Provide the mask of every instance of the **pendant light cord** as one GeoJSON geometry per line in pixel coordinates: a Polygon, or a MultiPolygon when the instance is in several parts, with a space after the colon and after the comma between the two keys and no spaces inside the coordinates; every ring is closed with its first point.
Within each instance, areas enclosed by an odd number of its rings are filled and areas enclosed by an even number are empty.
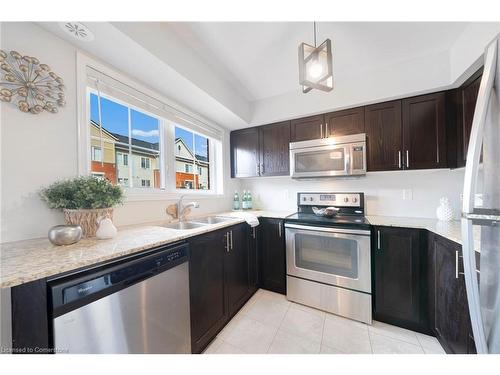
{"type": "Polygon", "coordinates": [[[317,22],[313,21],[314,33],[314,46],[317,47],[316,38],[316,23],[317,22]]]}

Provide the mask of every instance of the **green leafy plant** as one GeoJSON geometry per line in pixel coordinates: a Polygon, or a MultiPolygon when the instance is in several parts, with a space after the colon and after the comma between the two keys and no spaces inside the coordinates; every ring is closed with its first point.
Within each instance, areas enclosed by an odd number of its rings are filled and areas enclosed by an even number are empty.
{"type": "Polygon", "coordinates": [[[122,189],[118,186],[114,186],[107,180],[89,176],[85,176],[56,182],[40,191],[41,198],[47,203],[50,208],[61,209],[92,209],[109,208],[122,203],[124,198],[122,189]]]}

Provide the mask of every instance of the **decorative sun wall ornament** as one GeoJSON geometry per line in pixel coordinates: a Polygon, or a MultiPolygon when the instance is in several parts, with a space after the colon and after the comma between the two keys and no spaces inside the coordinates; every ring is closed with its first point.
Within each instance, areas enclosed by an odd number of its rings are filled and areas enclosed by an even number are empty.
{"type": "Polygon", "coordinates": [[[65,87],[61,78],[51,71],[49,66],[45,64],[41,64],[37,58],[28,56],[23,56],[14,50],[8,53],[0,49],[0,101],[10,103],[14,103],[23,112],[29,112],[35,114],[40,114],[44,110],[51,113],[58,113],[58,107],[62,107],[66,105],[64,92],[65,87]]]}

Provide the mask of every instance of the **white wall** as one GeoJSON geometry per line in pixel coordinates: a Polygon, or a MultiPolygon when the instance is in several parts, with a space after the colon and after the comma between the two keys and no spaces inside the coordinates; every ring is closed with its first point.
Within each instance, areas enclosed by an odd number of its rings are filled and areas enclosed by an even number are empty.
{"type": "Polygon", "coordinates": [[[482,23],[473,23],[469,24],[452,46],[450,50],[450,71],[452,83],[456,81],[460,84],[472,73],[482,65],[482,55],[486,46],[496,35],[500,33],[500,22],[482,23]]]}
{"type": "MultiPolygon", "coordinates": [[[[65,80],[67,104],[57,115],[46,113],[38,115],[26,114],[21,112],[14,106],[2,103],[0,131],[1,137],[1,242],[6,242],[31,238],[44,237],[51,226],[63,223],[63,217],[59,211],[49,210],[38,196],[39,189],[59,179],[77,176],[77,118],[76,95],[76,48],[33,23],[5,23],[1,24],[1,45],[3,50],[16,50],[22,54],[35,56],[48,65],[65,80]]],[[[173,201],[152,201],[129,202],[115,210],[115,221],[117,225],[131,224],[165,219],[164,208],[173,201]]],[[[231,195],[239,185],[239,181],[229,179],[226,173],[225,184],[225,191],[230,193],[225,197],[199,199],[200,207],[196,213],[220,211],[231,207],[231,195]]],[[[226,157],[224,170],[229,172],[229,157],[226,157]]],[[[224,145],[227,155],[229,144],[224,145]]],[[[225,139],[229,138],[227,133],[225,139]]]]}
{"type": "Polygon", "coordinates": [[[394,99],[428,92],[437,91],[446,87],[450,84],[450,73],[449,54],[445,51],[426,56],[378,69],[355,76],[334,76],[334,88],[332,92],[327,93],[316,90],[304,94],[300,91],[293,92],[253,102],[253,112],[251,124],[257,125],[299,117],[310,114],[319,113],[394,99]]]}
{"type": "Polygon", "coordinates": [[[283,177],[255,178],[242,180],[242,189],[249,189],[252,193],[255,207],[279,210],[295,210],[297,205],[297,192],[317,191],[334,192],[365,192],[366,215],[375,215],[409,217],[435,217],[435,211],[439,203],[439,198],[445,196],[449,198],[455,213],[455,218],[459,218],[464,172],[464,168],[455,170],[396,171],[388,172],[370,172],[365,177],[306,180],[294,180],[289,177],[283,177]],[[411,199],[403,199],[404,190],[410,190],[411,199]]]}

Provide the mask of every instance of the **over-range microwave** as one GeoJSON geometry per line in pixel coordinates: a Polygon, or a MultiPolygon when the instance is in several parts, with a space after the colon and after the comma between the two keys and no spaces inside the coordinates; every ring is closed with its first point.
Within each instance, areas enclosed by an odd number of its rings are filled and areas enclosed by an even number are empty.
{"type": "Polygon", "coordinates": [[[309,178],[324,177],[347,176],[357,176],[366,174],[366,133],[361,134],[324,138],[315,140],[295,142],[290,142],[290,174],[292,178],[309,178]]]}

